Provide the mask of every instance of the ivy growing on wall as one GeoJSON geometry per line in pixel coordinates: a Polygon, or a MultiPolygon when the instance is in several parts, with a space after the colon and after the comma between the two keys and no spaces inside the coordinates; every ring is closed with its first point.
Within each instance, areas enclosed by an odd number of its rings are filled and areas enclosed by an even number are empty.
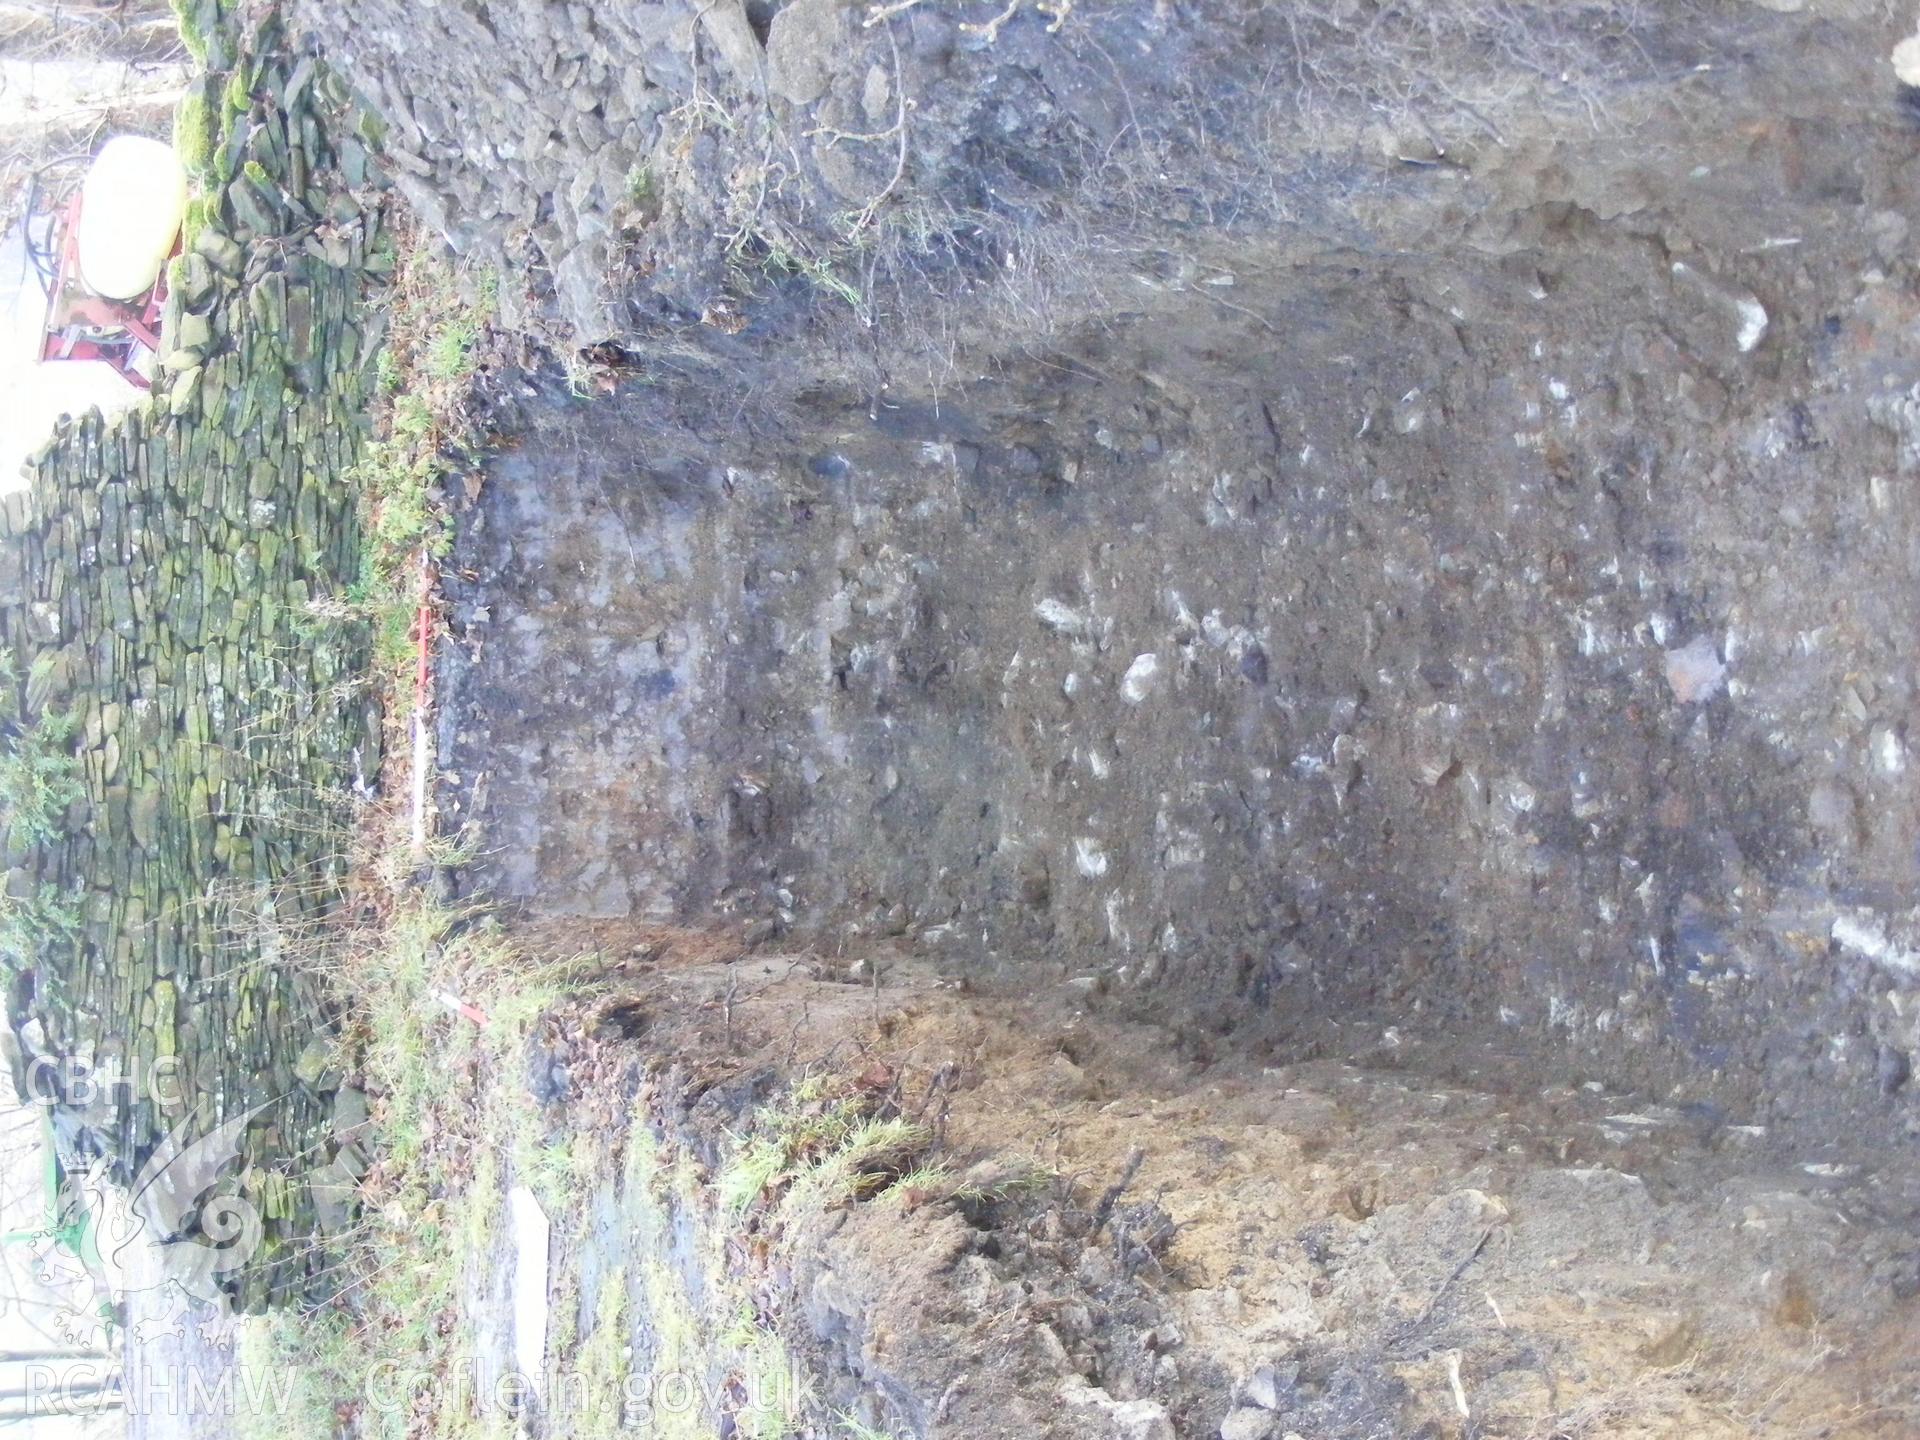
{"type": "MultiPolygon", "coordinates": [[[[39,711],[36,703],[44,676],[31,673],[23,686],[11,656],[0,655],[0,827],[9,856],[27,847],[53,843],[64,830],[66,811],[84,795],[79,766],[70,744],[75,722],[70,714],[39,711]]],[[[39,947],[50,939],[70,937],[78,929],[78,909],[51,884],[37,884],[10,872],[0,891],[0,968],[17,969],[30,963],[39,947]]]]}
{"type": "Polygon", "coordinates": [[[29,724],[16,724],[0,745],[0,811],[11,843],[46,844],[58,838],[66,809],[83,794],[75,758],[66,745],[73,728],[70,716],[44,716],[29,724]]]}

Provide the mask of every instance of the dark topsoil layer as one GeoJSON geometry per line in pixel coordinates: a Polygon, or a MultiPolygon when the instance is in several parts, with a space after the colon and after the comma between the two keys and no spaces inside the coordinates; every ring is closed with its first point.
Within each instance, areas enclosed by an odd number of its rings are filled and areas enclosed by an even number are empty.
{"type": "Polygon", "coordinates": [[[587,405],[548,389],[508,406],[511,442],[462,520],[448,660],[443,762],[497,846],[485,885],[545,913],[734,919],[760,937],[914,933],[975,975],[1103,973],[1242,1035],[1268,1036],[1325,1013],[1416,1026],[1498,1021],[1587,1063],[1778,1119],[1900,1107],[1912,1039],[1911,951],[1899,937],[1916,847],[1905,737],[1914,546],[1897,445],[1869,402],[1899,370],[1909,301],[1890,283],[1799,312],[1772,299],[1760,349],[1738,351],[1745,284],[1660,261],[1646,244],[1579,221],[1579,259],[1285,266],[1247,245],[1166,283],[1141,276],[1130,308],[942,384],[863,393],[824,374],[775,421],[716,408],[704,382],[666,380],[587,405]]]}

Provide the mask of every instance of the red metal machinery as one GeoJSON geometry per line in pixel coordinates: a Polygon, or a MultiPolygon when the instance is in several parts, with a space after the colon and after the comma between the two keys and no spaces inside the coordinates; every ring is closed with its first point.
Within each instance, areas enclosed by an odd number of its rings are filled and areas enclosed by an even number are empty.
{"type": "Polygon", "coordinates": [[[82,280],[77,250],[83,198],[77,191],[53,220],[50,241],[52,263],[47,274],[48,307],[40,359],[44,361],[94,360],[104,362],[141,390],[151,387],[142,365],[151,365],[160,355],[161,314],[166,297],[165,267],[147,292],[130,300],[114,300],[92,293],[82,280]]]}
{"type": "MultiPolygon", "coordinates": [[[[76,186],[71,198],[46,215],[36,213],[37,183],[27,199],[27,250],[46,296],[46,322],[40,343],[41,361],[101,361],[143,391],[151,387],[152,367],[161,354],[161,312],[167,301],[167,267],[162,262],[149,288],[125,300],[110,300],[86,284],[81,266],[81,230],[87,186],[76,186]]],[[[169,257],[180,252],[180,233],[176,229],[169,257]]]]}

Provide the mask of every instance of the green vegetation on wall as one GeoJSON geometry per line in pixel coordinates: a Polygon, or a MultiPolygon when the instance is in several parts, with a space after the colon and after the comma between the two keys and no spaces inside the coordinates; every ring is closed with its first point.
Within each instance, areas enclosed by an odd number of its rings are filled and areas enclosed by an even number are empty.
{"type": "Polygon", "coordinates": [[[114,1067],[133,1081],[82,1118],[124,1181],[202,1101],[222,1116],[262,1107],[244,1146],[242,1184],[267,1222],[266,1241],[239,1286],[249,1304],[297,1293],[315,1266],[312,1211],[290,1156],[325,1161],[333,1074],[301,1062],[324,1023],[324,995],[303,957],[339,901],[353,797],[380,769],[379,714],[366,685],[368,638],[341,598],[361,563],[356,474],[372,368],[363,297],[381,237],[375,194],[346,186],[332,136],[354,128],[352,99],[337,78],[285,55],[275,12],[226,0],[177,0],[188,49],[212,68],[179,107],[176,136],[196,188],[187,250],[170,266],[160,369],[150,398],[108,422],[95,412],[62,423],[27,466],[27,488],[0,505],[0,812],[6,823],[6,878],[0,897],[0,955],[9,973],[10,1022],[24,1058],[114,1067]],[[165,1095],[144,1082],[163,1062],[178,1068],[165,1095]]]}

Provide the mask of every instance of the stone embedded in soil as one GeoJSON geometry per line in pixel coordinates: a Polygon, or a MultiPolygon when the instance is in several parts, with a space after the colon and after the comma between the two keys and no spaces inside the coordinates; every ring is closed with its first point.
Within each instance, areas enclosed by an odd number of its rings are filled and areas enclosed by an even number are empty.
{"type": "Polygon", "coordinates": [[[1914,35],[1901,40],[1893,49],[1890,59],[1895,75],[1902,84],[1911,87],[1920,87],[1920,35],[1914,35]]]}
{"type": "Polygon", "coordinates": [[[1113,1440],[1176,1440],[1174,1429],[1165,1407],[1152,1400],[1116,1400],[1104,1389],[1083,1384],[1063,1388],[1061,1397],[1069,1407],[1083,1407],[1094,1411],[1113,1440]]]}
{"type": "MultiPolygon", "coordinates": [[[[1292,1386],[1293,1378],[1283,1380],[1280,1370],[1272,1364],[1259,1365],[1242,1385],[1240,1393],[1243,1399],[1253,1406],[1268,1410],[1280,1409],[1284,1392],[1292,1386]]],[[[1292,1367],[1296,1375],[1298,1367],[1292,1367]]]]}
{"type": "MultiPolygon", "coordinates": [[[[808,405],[774,432],[711,430],[709,384],[669,381],[582,408],[561,394],[520,398],[501,415],[520,447],[495,459],[457,540],[453,603],[494,616],[483,644],[447,656],[441,768],[490,782],[449,792],[497,841],[475,882],[550,913],[737,921],[756,943],[837,933],[934,932],[956,967],[1009,978],[1040,962],[1142,985],[1232,1026],[1286,1024],[1292,994],[1391,1026],[1409,1014],[1475,1016],[1624,1079],[1708,1085],[1727,1104],[1808,1116],[1836,1104],[1882,1113],[1875,1046],[1910,1042],[1857,965],[1889,974],[1894,947],[1824,949],[1836,893],[1892,896],[1912,874],[1920,801],[1890,717],[1915,693],[1910,664],[1869,626],[1810,638],[1796,558],[1737,582],[1727,566],[1789,501],[1852,540],[1854,603],[1892,617],[1908,590],[1902,541],[1864,520],[1871,496],[1827,466],[1835,449],[1866,457],[1894,443],[1858,406],[1824,415],[1825,447],[1742,450],[1736,437],[1773,434],[1792,397],[1757,385],[1712,428],[1742,483],[1674,469],[1662,494],[1615,484],[1561,504],[1556,473],[1594,473],[1655,443],[1700,445],[1700,425],[1657,377],[1615,405],[1593,403],[1619,365],[1689,366],[1675,351],[1646,352],[1659,299],[1635,296],[1640,252],[1593,241],[1557,301],[1481,313],[1470,366],[1447,339],[1397,328],[1382,285],[1299,281],[1284,302],[1305,317],[1283,360],[1251,364],[1265,330],[1230,329],[1177,293],[1100,332],[1109,355],[1148,345],[1186,379],[1176,404],[1154,376],[1009,360],[921,409],[901,392],[877,408],[820,368],[808,405]],[[1397,378],[1382,397],[1420,388],[1431,417],[1413,432],[1361,425],[1343,362],[1397,378]],[[1583,304],[1635,315],[1600,352],[1577,323],[1583,304]],[[1874,1042],[1785,1049],[1767,1040],[1783,1026],[1874,1042]],[[1057,451],[1035,470],[1018,462],[1037,409],[1057,451]],[[1152,418],[1157,453],[1124,441],[1114,417],[1152,418]],[[978,452],[972,476],[956,481],[948,457],[962,443],[978,452]],[[1638,576],[1656,563],[1665,577],[1658,600],[1638,576]]],[[[1887,363],[1829,352],[1840,389],[1887,363]]]]}
{"type": "Polygon", "coordinates": [[[1701,704],[1720,692],[1726,673],[1726,667],[1711,636],[1702,634],[1665,654],[1666,678],[1676,700],[1683,704],[1701,704]]]}
{"type": "Polygon", "coordinates": [[[1152,695],[1160,683],[1160,662],[1157,655],[1148,653],[1137,656],[1130,664],[1122,680],[1121,689],[1122,698],[1131,704],[1140,704],[1152,695]]]}
{"type": "Polygon", "coordinates": [[[1279,1433],[1279,1421],[1269,1410],[1256,1407],[1243,1407],[1234,1410],[1222,1421],[1218,1433],[1221,1440],[1270,1440],[1279,1433]]]}

